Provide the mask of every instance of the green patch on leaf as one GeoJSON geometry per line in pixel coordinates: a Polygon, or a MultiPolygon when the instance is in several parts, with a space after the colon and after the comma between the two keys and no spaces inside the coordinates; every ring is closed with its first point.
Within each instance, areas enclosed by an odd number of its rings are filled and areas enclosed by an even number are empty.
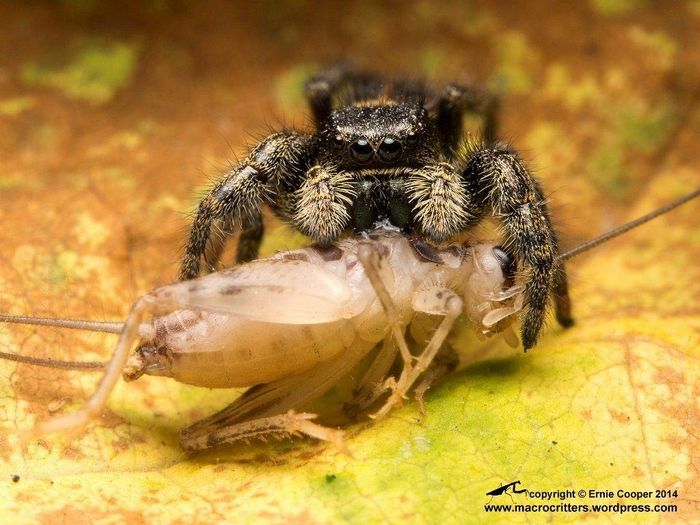
{"type": "Polygon", "coordinates": [[[590,4],[595,11],[603,15],[610,16],[628,13],[637,9],[645,7],[648,5],[648,0],[590,0],[590,4]]]}
{"type": "Polygon", "coordinates": [[[644,111],[629,107],[622,109],[615,118],[615,130],[617,135],[623,143],[641,152],[650,152],[662,144],[673,129],[678,117],[677,110],[669,103],[665,103],[649,111],[644,111]]]}
{"type": "Polygon", "coordinates": [[[602,95],[602,91],[598,81],[592,75],[588,74],[583,79],[574,79],[570,70],[565,64],[559,63],[554,63],[547,67],[545,78],[543,91],[546,97],[554,99],[562,100],[565,106],[571,110],[579,110],[584,104],[594,103],[600,99],[602,95]]]}
{"type": "Polygon", "coordinates": [[[31,86],[51,87],[58,89],[66,96],[72,99],[82,100],[95,104],[100,104],[111,100],[117,91],[127,85],[133,75],[137,62],[137,50],[135,46],[123,43],[104,43],[92,41],[83,43],[70,51],[67,56],[48,58],[44,61],[27,63],[21,67],[20,76],[23,82],[31,86]]]}
{"type": "Polygon", "coordinates": [[[444,69],[446,62],[446,57],[445,53],[440,47],[430,46],[423,50],[420,54],[419,59],[420,69],[425,76],[432,79],[438,78],[444,69]]]}
{"type": "Polygon", "coordinates": [[[276,78],[274,85],[274,94],[277,107],[281,111],[295,113],[301,110],[305,103],[304,90],[304,86],[317,67],[312,64],[303,64],[289,68],[276,78]]]}
{"type": "Polygon", "coordinates": [[[16,97],[5,99],[0,101],[0,115],[7,116],[15,116],[35,106],[35,102],[34,98],[27,96],[22,96],[20,97],[16,97]]]}
{"type": "Polygon", "coordinates": [[[640,26],[634,26],[628,30],[628,36],[631,41],[643,48],[646,53],[654,58],[657,65],[662,69],[666,69],[672,66],[677,52],[678,47],[677,42],[668,35],[662,31],[650,31],[640,26]]]}
{"type": "Polygon", "coordinates": [[[76,252],[71,250],[60,250],[50,261],[47,268],[48,270],[47,280],[50,285],[59,286],[65,282],[71,274],[75,273],[75,269],[80,255],[76,252]]]}
{"type": "Polygon", "coordinates": [[[264,236],[260,249],[260,257],[266,257],[282,251],[297,249],[311,244],[310,239],[297,231],[286,225],[280,225],[269,233],[264,236]]]}
{"type": "Polygon", "coordinates": [[[7,174],[3,173],[0,173],[0,190],[7,190],[29,186],[36,187],[36,180],[26,176],[25,174],[19,173],[11,173],[7,174]]]}
{"type": "Polygon", "coordinates": [[[511,31],[499,36],[494,42],[497,59],[497,66],[491,76],[489,83],[496,90],[513,93],[523,93],[529,91],[533,84],[531,73],[539,61],[539,57],[535,49],[531,47],[526,38],[522,33],[511,31]]]}
{"type": "Polygon", "coordinates": [[[608,194],[616,199],[623,200],[629,196],[631,182],[628,174],[625,168],[625,163],[621,148],[614,144],[611,143],[607,144],[603,144],[594,151],[586,165],[586,170],[596,185],[608,194]]]}

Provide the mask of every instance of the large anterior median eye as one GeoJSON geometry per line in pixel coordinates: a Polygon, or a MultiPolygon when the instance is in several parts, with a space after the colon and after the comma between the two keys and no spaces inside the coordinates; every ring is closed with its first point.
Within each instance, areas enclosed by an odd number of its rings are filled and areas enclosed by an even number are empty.
{"type": "Polygon", "coordinates": [[[368,141],[363,138],[359,138],[351,147],[351,152],[354,158],[359,162],[364,163],[370,161],[374,155],[374,151],[372,147],[368,141]]]}
{"type": "Polygon", "coordinates": [[[379,147],[379,154],[380,158],[384,161],[391,161],[396,159],[401,155],[402,147],[400,142],[395,139],[391,137],[385,137],[381,143],[379,147]]]}

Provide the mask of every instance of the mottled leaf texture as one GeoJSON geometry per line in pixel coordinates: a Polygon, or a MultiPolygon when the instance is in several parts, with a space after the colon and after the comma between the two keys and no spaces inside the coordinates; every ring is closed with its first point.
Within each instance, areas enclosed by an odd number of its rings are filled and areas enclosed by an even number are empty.
{"type": "MultiPolygon", "coordinates": [[[[343,57],[377,69],[427,76],[433,82],[476,79],[503,93],[502,133],[528,160],[545,188],[565,247],[579,243],[700,186],[700,110],[697,106],[700,64],[700,3],[597,0],[574,2],[254,2],[129,2],[126,7],[100,0],[49,3],[9,2],[0,17],[0,312],[119,320],[137,295],[174,279],[190,213],[206,185],[270,126],[305,125],[300,86],[308,72],[327,59],[343,57]]],[[[177,445],[178,430],[226,405],[238,392],[199,389],[152,377],[119,386],[97,422],[73,436],[50,436],[20,447],[16,433],[51,415],[75,410],[96,385],[96,374],[47,370],[0,362],[0,521],[7,523],[541,523],[688,523],[700,521],[700,227],[700,203],[693,203],[626,236],[569,262],[576,326],[565,331],[550,322],[539,345],[526,355],[503,344],[478,342],[462,324],[451,339],[465,361],[464,368],[430,390],[423,420],[412,401],[380,422],[351,425],[347,444],[355,457],[346,457],[327,444],[301,440],[226,447],[190,458],[177,445]],[[570,497],[565,503],[676,504],[674,512],[587,512],[487,513],[485,503],[549,503],[513,492],[491,497],[485,494],[518,479],[527,490],[612,490],[613,498],[570,497]],[[618,491],[677,490],[676,498],[635,500],[617,495],[618,491]]],[[[107,359],[114,336],[2,325],[0,349],[41,357],[88,360],[107,359]]],[[[302,243],[301,237],[273,224],[263,247],[266,254],[302,243]]]]}

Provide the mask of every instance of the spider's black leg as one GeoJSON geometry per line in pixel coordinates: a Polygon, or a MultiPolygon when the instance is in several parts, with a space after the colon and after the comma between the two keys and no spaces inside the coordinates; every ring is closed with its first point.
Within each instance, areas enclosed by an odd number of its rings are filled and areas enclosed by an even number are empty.
{"type": "Polygon", "coordinates": [[[315,75],[306,83],[305,92],[314,120],[317,126],[327,120],[333,107],[333,97],[343,88],[351,84],[357,89],[362,89],[363,86],[382,84],[380,78],[371,73],[357,70],[347,63],[341,62],[324,69],[315,75]]]}
{"type": "Polygon", "coordinates": [[[251,261],[257,258],[264,231],[264,226],[261,214],[256,214],[245,219],[242,225],[237,247],[236,256],[236,263],[243,263],[251,261]]]}
{"type": "Polygon", "coordinates": [[[472,192],[480,195],[486,205],[490,206],[493,214],[501,220],[506,243],[518,261],[522,262],[526,271],[525,300],[527,305],[521,331],[523,346],[527,350],[536,344],[545,316],[546,307],[550,291],[554,291],[558,317],[564,326],[572,325],[565,269],[555,263],[559,251],[557,238],[551,223],[543,192],[515,151],[501,145],[492,147],[482,147],[474,151],[469,158],[464,171],[465,183],[472,192]]]}
{"type": "Polygon", "coordinates": [[[449,153],[455,150],[463,135],[463,117],[465,112],[470,112],[479,115],[483,120],[482,138],[486,144],[492,144],[496,141],[498,124],[499,100],[496,95],[482,88],[451,84],[444,87],[437,103],[437,124],[441,145],[444,151],[449,153]]]}
{"type": "MultiPolygon", "coordinates": [[[[270,135],[258,144],[242,162],[227,173],[200,202],[191,228],[180,270],[180,281],[199,276],[202,257],[206,256],[213,237],[212,227],[222,223],[228,225],[220,231],[223,236],[231,234],[235,227],[242,227],[243,231],[237,260],[249,260],[256,257],[262,233],[261,206],[265,200],[272,203],[284,197],[285,188],[302,174],[313,148],[310,136],[288,131],[270,135]]],[[[221,250],[209,250],[216,259],[221,250]]],[[[217,261],[207,261],[211,264],[217,261]]]]}
{"type": "Polygon", "coordinates": [[[302,232],[321,245],[329,245],[346,229],[350,222],[351,217],[350,210],[352,206],[353,200],[357,193],[352,175],[348,172],[338,171],[332,166],[324,165],[314,165],[307,171],[303,182],[298,190],[294,193],[295,202],[292,220],[295,226],[302,232]]]}
{"type": "Polygon", "coordinates": [[[427,165],[410,173],[406,178],[404,191],[413,207],[413,217],[415,225],[429,240],[439,243],[462,231],[472,224],[481,217],[483,207],[476,199],[476,195],[469,193],[462,181],[462,174],[446,161],[427,165]]]}
{"type": "Polygon", "coordinates": [[[347,75],[347,67],[343,65],[336,65],[326,69],[311,78],[305,85],[305,93],[316,125],[318,125],[329,117],[332,107],[332,97],[338,86],[342,84],[347,75]]]}
{"type": "Polygon", "coordinates": [[[563,262],[560,262],[556,272],[554,284],[554,295],[555,313],[557,320],[562,327],[573,327],[574,321],[571,310],[571,302],[568,289],[568,280],[565,268],[563,262]]]}

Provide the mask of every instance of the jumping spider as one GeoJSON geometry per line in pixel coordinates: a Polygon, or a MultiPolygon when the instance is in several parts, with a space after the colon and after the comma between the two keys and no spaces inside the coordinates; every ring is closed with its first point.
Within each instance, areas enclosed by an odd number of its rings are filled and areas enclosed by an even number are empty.
{"type": "Polygon", "coordinates": [[[316,130],[310,133],[286,129],[265,137],[241,163],[226,173],[198,205],[179,275],[182,280],[198,277],[202,258],[211,266],[218,260],[225,237],[240,229],[237,259],[240,263],[256,258],[263,233],[262,206],[267,205],[274,213],[321,245],[327,245],[351,231],[362,232],[385,220],[420,240],[440,244],[471,228],[489,214],[500,220],[507,248],[525,273],[526,303],[521,335],[525,350],[535,345],[544,320],[550,290],[554,297],[557,319],[564,327],[572,324],[566,274],[562,263],[557,262],[558,244],[541,187],[515,151],[496,141],[497,99],[486,91],[474,87],[451,84],[435,91],[417,82],[402,80],[390,81],[380,76],[337,65],[318,74],[305,85],[316,130]],[[460,147],[463,137],[463,117],[468,111],[483,118],[483,143],[460,147]]]}

